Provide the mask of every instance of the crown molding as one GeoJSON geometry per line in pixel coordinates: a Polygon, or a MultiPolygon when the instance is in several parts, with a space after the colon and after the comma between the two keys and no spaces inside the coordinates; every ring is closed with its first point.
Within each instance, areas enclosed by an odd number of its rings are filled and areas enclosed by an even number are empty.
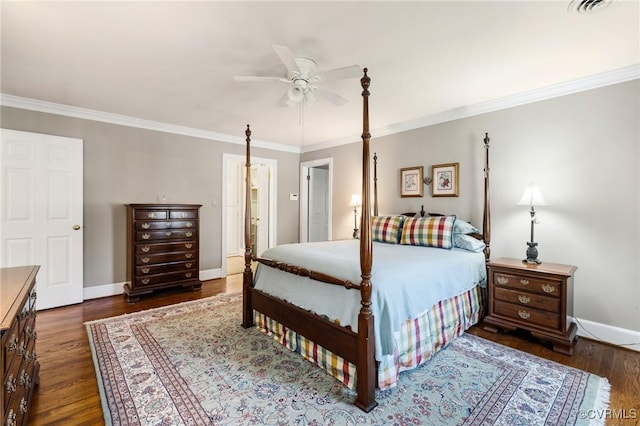
{"type": "MultiPolygon", "coordinates": [[[[468,106],[458,108],[404,122],[394,124],[374,129],[371,132],[376,138],[464,118],[536,102],[562,96],[637,79],[640,79],[640,63],[630,66],[598,74],[529,91],[468,106]]],[[[311,145],[304,148],[303,153],[325,149],[360,141],[361,137],[358,133],[348,136],[311,145]]]]}
{"type": "MultiPolygon", "coordinates": [[[[534,90],[473,105],[457,108],[431,115],[374,129],[371,133],[377,138],[455,120],[518,106],[579,92],[633,80],[640,78],[640,63],[630,66],[534,90]]],[[[93,110],[4,94],[0,94],[0,105],[10,107],[47,113],[125,126],[157,131],[241,145],[245,145],[244,138],[228,134],[175,125],[93,110]]],[[[252,140],[252,146],[278,151],[294,153],[306,153],[361,141],[361,134],[354,134],[307,146],[303,148],[259,140],[252,140]]]]}
{"type": "MultiPolygon", "coordinates": [[[[5,94],[0,94],[0,106],[10,107],[70,117],[118,125],[156,131],[211,140],[221,142],[225,142],[245,146],[246,142],[243,137],[217,132],[147,120],[83,108],[5,94]]],[[[252,139],[252,147],[263,148],[278,151],[297,153],[301,152],[299,147],[286,145],[260,140],[252,139]]]]}

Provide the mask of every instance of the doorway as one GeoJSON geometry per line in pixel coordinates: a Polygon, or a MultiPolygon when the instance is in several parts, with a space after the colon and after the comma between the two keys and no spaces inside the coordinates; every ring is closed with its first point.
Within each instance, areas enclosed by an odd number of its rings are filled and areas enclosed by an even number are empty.
{"type": "Polygon", "coordinates": [[[0,267],[20,266],[36,264],[41,266],[36,282],[37,293],[36,308],[39,310],[83,302],[83,141],[78,139],[12,130],[1,129],[0,160],[0,204],[2,208],[0,224],[0,267]]]}
{"type": "MultiPolygon", "coordinates": [[[[222,262],[222,271],[225,276],[242,272],[244,268],[244,252],[245,248],[244,233],[244,211],[246,191],[245,183],[246,163],[246,157],[228,154],[223,154],[223,199],[222,222],[223,227],[222,262]]],[[[277,160],[251,157],[251,237],[253,254],[259,256],[264,250],[275,245],[276,220],[275,207],[277,180],[277,160]]]]}
{"type": "Polygon", "coordinates": [[[328,241],[332,239],[332,158],[328,158],[301,163],[300,232],[300,242],[328,241]]]}

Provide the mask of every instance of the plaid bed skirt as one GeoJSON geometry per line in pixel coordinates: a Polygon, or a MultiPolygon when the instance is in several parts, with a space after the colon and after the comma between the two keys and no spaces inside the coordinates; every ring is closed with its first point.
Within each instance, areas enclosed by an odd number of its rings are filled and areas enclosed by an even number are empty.
{"type": "MultiPolygon", "coordinates": [[[[454,339],[482,318],[484,303],[484,291],[479,285],[468,291],[437,303],[423,315],[413,320],[407,320],[394,336],[395,344],[394,354],[385,356],[377,361],[377,380],[379,389],[388,389],[397,386],[399,372],[414,368],[428,360],[439,350],[445,347],[454,339]]],[[[259,312],[254,310],[256,326],[259,330],[272,337],[281,344],[322,368],[331,375],[351,389],[355,389],[356,367],[351,363],[259,312]]]]}

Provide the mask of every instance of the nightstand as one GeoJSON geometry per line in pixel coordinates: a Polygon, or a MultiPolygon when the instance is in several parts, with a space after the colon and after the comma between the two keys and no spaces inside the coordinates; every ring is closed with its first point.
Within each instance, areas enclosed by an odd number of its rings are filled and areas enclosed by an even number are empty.
{"type": "Polygon", "coordinates": [[[555,351],[571,355],[577,338],[577,326],[572,320],[573,312],[573,275],[577,268],[574,266],[544,262],[540,264],[527,264],[518,259],[501,258],[488,263],[488,286],[489,302],[488,313],[483,322],[483,329],[496,333],[500,329],[511,331],[518,329],[528,330],[535,337],[542,341],[551,342],[555,351]]]}

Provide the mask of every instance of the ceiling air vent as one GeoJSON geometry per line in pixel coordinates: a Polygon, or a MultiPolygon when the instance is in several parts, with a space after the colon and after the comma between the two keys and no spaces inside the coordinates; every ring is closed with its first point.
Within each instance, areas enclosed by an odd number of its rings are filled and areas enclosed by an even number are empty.
{"type": "Polygon", "coordinates": [[[581,14],[594,12],[602,9],[606,7],[616,0],[571,0],[569,7],[569,11],[576,13],[581,13],[581,14]]]}

